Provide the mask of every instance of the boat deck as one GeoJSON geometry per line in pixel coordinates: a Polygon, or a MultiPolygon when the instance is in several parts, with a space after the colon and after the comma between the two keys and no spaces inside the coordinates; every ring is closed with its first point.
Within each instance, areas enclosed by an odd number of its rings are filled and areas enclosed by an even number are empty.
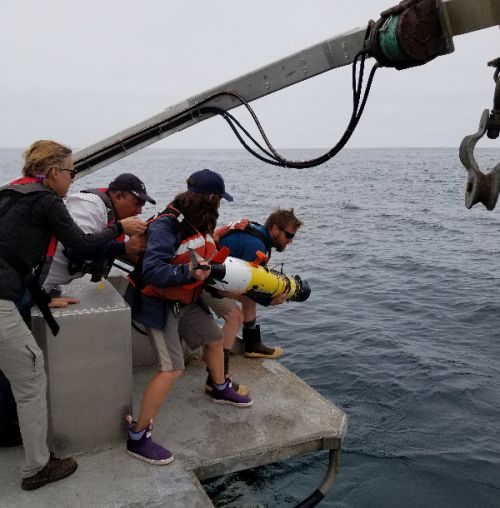
{"type": "MultiPolygon", "coordinates": [[[[175,454],[176,460],[167,466],[153,466],[128,456],[123,445],[96,453],[88,453],[78,456],[79,468],[71,477],[27,493],[20,488],[19,468],[23,455],[22,447],[0,449],[0,504],[1,508],[39,507],[138,507],[203,508],[213,506],[200,483],[201,480],[282,460],[298,455],[325,449],[338,449],[346,427],[346,415],[278,362],[273,360],[249,360],[236,355],[231,362],[232,372],[237,373],[237,379],[250,385],[254,403],[251,408],[238,408],[213,403],[204,392],[205,368],[198,360],[193,361],[183,377],[179,380],[157,418],[153,435],[155,440],[167,446],[175,454]]],[[[155,370],[151,367],[134,368],[134,407],[139,409],[141,393],[155,370]]],[[[98,415],[88,415],[95,420],[95,432],[99,432],[98,415]]],[[[303,492],[305,497],[311,492],[303,492]]]]}

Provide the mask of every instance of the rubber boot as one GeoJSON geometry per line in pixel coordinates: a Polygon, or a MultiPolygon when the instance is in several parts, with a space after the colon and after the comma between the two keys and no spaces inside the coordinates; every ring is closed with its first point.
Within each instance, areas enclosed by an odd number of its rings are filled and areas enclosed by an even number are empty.
{"type": "Polygon", "coordinates": [[[245,346],[245,351],[244,356],[250,358],[268,358],[272,359],[277,358],[283,355],[283,349],[279,346],[272,348],[267,346],[261,341],[260,330],[260,325],[258,325],[253,328],[249,328],[243,327],[243,332],[242,336],[245,346]]]}

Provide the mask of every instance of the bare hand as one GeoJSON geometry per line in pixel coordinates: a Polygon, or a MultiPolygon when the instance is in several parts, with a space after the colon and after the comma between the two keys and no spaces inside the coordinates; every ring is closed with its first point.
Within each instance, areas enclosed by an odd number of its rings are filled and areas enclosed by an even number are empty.
{"type": "Polygon", "coordinates": [[[146,231],[147,227],[147,223],[135,217],[129,217],[120,220],[124,233],[129,236],[142,234],[146,231]]]}
{"type": "Polygon", "coordinates": [[[51,308],[63,308],[67,307],[72,304],[77,304],[81,301],[79,299],[70,297],[58,297],[56,298],[52,298],[48,305],[51,308]]]}
{"type": "Polygon", "coordinates": [[[204,260],[200,258],[198,261],[197,265],[200,266],[206,266],[209,268],[207,269],[193,269],[193,265],[190,261],[189,265],[189,268],[190,276],[197,280],[201,281],[207,279],[210,274],[211,270],[209,263],[204,260]]]}
{"type": "Polygon", "coordinates": [[[285,292],[279,296],[272,299],[270,303],[270,305],[279,305],[287,301],[287,299],[289,291],[287,291],[285,292]]]}
{"type": "Polygon", "coordinates": [[[131,261],[136,262],[139,256],[144,253],[146,246],[146,235],[133,235],[125,244],[125,251],[126,255],[131,261]]]}

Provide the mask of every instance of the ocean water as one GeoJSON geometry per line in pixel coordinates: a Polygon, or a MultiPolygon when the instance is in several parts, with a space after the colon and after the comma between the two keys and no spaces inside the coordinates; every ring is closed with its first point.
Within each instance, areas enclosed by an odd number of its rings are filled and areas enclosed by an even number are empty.
{"type": "MultiPolygon", "coordinates": [[[[74,189],[105,184],[122,171],[132,171],[142,178],[161,209],[174,194],[183,190],[187,175],[206,166],[222,173],[236,201],[222,204],[220,221],[246,217],[262,221],[275,206],[293,207],[305,224],[285,253],[273,254],[272,264],[283,264],[286,273],[297,273],[310,282],[312,289],[310,300],[261,310],[259,318],[266,342],[283,346],[286,354],[280,361],[348,414],[349,421],[338,478],[321,506],[349,508],[367,507],[478,508],[500,507],[500,226],[499,209],[489,212],[479,205],[468,211],[463,204],[466,173],[458,159],[458,149],[350,149],[320,168],[308,170],[282,169],[265,165],[241,151],[177,150],[152,149],[143,151],[74,183],[74,189]]],[[[205,485],[217,507],[282,507],[295,505],[313,491],[322,480],[329,458],[323,453],[220,478],[205,485]]],[[[1,177],[5,181],[20,174],[21,150],[0,150],[1,177]]],[[[500,160],[500,150],[482,150],[478,158],[480,167],[489,170],[500,160]]],[[[313,155],[310,150],[288,150],[289,157],[304,158],[313,155]]],[[[150,204],[143,215],[151,216],[155,210],[150,204]]]]}

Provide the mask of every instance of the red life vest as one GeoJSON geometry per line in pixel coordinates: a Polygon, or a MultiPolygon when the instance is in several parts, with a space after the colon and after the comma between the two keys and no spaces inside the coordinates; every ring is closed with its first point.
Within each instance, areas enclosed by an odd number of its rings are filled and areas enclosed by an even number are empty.
{"type": "MultiPolygon", "coordinates": [[[[190,261],[190,250],[194,251],[200,256],[205,259],[211,258],[216,252],[216,247],[213,239],[210,234],[204,235],[190,224],[191,234],[184,236],[180,244],[176,250],[174,257],[168,263],[175,265],[188,264],[190,261]]],[[[141,292],[145,295],[168,300],[177,301],[187,304],[194,303],[199,297],[202,291],[203,281],[197,281],[192,283],[181,285],[160,288],[152,285],[147,285],[142,288],[141,292]]],[[[149,223],[153,222],[162,217],[169,216],[175,218],[179,223],[187,221],[180,212],[171,206],[166,208],[166,213],[160,214],[152,219],[149,223]]]]}
{"type": "Polygon", "coordinates": [[[12,181],[8,184],[1,187],[0,188],[1,191],[10,190],[23,194],[28,194],[38,192],[46,192],[44,193],[54,192],[49,188],[44,185],[41,181],[35,178],[24,176],[12,181]]]}
{"type": "Polygon", "coordinates": [[[12,186],[23,185],[22,189],[17,187],[13,190],[27,194],[28,193],[40,191],[50,192],[50,189],[43,185],[40,180],[33,177],[24,176],[10,182],[10,183],[2,187],[2,191],[8,189],[12,186]]]}

